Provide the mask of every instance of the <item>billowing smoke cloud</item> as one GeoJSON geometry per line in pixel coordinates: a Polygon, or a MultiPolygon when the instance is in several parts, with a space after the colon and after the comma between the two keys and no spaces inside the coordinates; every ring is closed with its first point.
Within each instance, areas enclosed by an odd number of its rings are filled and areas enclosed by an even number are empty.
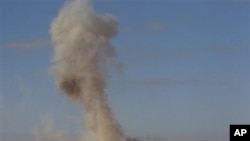
{"type": "Polygon", "coordinates": [[[50,31],[53,42],[55,46],[55,54],[53,60],[54,64],[52,67],[53,74],[55,75],[57,87],[65,93],[71,99],[79,101],[83,103],[87,113],[86,122],[86,132],[82,140],[87,141],[120,141],[124,140],[123,134],[118,123],[115,119],[109,106],[107,103],[105,95],[105,79],[106,81],[105,65],[114,55],[114,51],[110,43],[110,39],[117,33],[117,22],[115,18],[110,15],[102,15],[94,12],[88,0],[74,0],[66,3],[53,22],[50,31]]]}

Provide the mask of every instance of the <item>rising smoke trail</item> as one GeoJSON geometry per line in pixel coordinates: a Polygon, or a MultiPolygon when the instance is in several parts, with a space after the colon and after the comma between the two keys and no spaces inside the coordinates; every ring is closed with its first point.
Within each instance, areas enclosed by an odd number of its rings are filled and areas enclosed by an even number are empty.
{"type": "Polygon", "coordinates": [[[115,119],[109,106],[107,103],[105,95],[105,81],[106,77],[105,70],[105,63],[114,56],[114,51],[110,44],[110,39],[117,33],[117,22],[115,18],[109,15],[101,15],[94,12],[88,0],[74,0],[66,3],[52,23],[50,31],[53,43],[55,44],[55,54],[53,60],[54,64],[52,67],[53,74],[55,75],[57,87],[65,93],[71,99],[83,102],[87,114],[86,123],[86,128],[87,132],[82,140],[87,141],[123,141],[124,137],[119,125],[115,119]]]}

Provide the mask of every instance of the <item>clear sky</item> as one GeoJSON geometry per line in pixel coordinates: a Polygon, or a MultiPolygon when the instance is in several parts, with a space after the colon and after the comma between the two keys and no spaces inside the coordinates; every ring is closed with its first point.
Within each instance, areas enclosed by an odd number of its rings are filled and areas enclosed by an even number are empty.
{"type": "MultiPolygon", "coordinates": [[[[109,13],[115,16],[119,22],[119,32],[112,41],[117,53],[116,59],[119,63],[115,65],[115,69],[110,69],[107,92],[109,100],[115,115],[126,133],[135,136],[151,135],[156,136],[166,136],[169,140],[190,141],[197,140],[218,141],[227,141],[229,124],[250,124],[250,14],[250,0],[220,0],[216,1],[200,0],[93,0],[93,7],[99,13],[109,13]]],[[[63,130],[77,132],[81,125],[79,108],[56,90],[52,75],[48,73],[53,52],[48,31],[51,23],[57,14],[64,1],[60,0],[1,0],[0,5],[0,79],[0,133],[4,136],[23,133],[27,134],[40,127],[49,119],[53,119],[56,127],[63,130]]],[[[4,141],[11,141],[6,136],[4,141]]]]}

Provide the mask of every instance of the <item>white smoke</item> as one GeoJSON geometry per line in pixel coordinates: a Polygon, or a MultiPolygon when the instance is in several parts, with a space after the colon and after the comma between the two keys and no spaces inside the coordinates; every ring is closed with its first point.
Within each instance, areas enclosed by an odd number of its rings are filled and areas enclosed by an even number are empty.
{"type": "Polygon", "coordinates": [[[51,29],[50,31],[53,42],[55,46],[55,54],[53,60],[54,64],[52,67],[53,74],[55,75],[57,87],[72,99],[82,102],[86,110],[87,115],[86,120],[86,129],[87,133],[84,133],[81,140],[88,141],[120,141],[124,140],[124,135],[119,125],[115,119],[109,106],[106,100],[105,92],[106,82],[105,64],[114,56],[114,51],[110,43],[110,39],[117,33],[117,22],[115,18],[110,15],[102,15],[94,12],[88,0],[74,0],[66,3],[52,23],[51,29]]]}

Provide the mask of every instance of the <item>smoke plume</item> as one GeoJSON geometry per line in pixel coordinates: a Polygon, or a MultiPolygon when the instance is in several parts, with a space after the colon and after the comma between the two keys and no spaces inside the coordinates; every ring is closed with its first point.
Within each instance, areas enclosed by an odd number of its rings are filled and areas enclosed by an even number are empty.
{"type": "Polygon", "coordinates": [[[115,119],[109,106],[106,100],[105,94],[106,80],[105,65],[115,54],[109,40],[117,33],[117,22],[115,18],[110,15],[102,15],[94,12],[88,0],[74,0],[66,3],[60,11],[58,15],[53,22],[50,31],[53,42],[55,46],[55,54],[54,54],[52,70],[56,80],[57,87],[73,100],[82,102],[87,114],[86,121],[86,130],[88,132],[83,134],[84,138],[81,140],[88,141],[123,141],[124,137],[119,125],[115,119]]]}

